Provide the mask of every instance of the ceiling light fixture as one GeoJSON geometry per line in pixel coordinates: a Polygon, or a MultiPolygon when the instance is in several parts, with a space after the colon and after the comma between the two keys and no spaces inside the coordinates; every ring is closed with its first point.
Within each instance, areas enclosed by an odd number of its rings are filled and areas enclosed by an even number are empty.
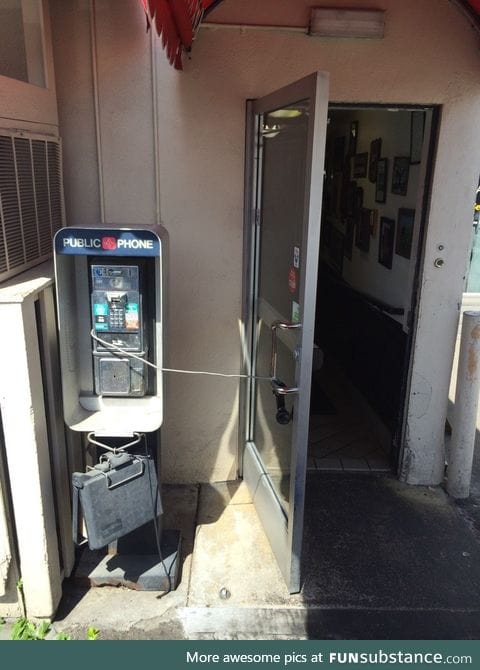
{"type": "Polygon", "coordinates": [[[325,37],[348,38],[361,38],[380,39],[384,37],[385,18],[385,14],[384,10],[356,9],[311,8],[309,34],[313,36],[325,37]]]}
{"type": "Polygon", "coordinates": [[[300,116],[303,114],[303,110],[299,109],[289,108],[291,109],[279,109],[268,113],[268,117],[277,118],[284,118],[282,119],[295,118],[300,116]]]}

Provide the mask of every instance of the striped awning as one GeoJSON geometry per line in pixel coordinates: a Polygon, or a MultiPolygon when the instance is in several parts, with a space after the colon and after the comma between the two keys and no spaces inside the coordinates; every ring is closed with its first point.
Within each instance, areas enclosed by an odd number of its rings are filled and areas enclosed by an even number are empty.
{"type": "Polygon", "coordinates": [[[182,52],[190,50],[197,27],[206,13],[222,0],[141,0],[147,17],[148,26],[154,25],[157,33],[160,36],[169,61],[177,69],[182,69],[182,52]]]}
{"type": "MultiPolygon", "coordinates": [[[[160,37],[170,63],[177,69],[182,69],[182,53],[191,49],[196,30],[206,14],[207,14],[224,0],[140,0],[145,10],[149,27],[153,25],[160,37]]],[[[475,28],[480,32],[480,0],[450,0],[465,14],[475,28]]],[[[312,3],[313,6],[318,3],[312,3]]]]}

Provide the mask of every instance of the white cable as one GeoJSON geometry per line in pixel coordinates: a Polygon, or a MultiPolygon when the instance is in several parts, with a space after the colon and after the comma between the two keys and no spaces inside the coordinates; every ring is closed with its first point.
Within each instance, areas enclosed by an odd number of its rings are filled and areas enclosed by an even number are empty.
{"type": "Polygon", "coordinates": [[[106,347],[117,351],[126,356],[136,359],[157,370],[164,372],[168,372],[186,374],[215,376],[227,378],[242,378],[249,379],[253,378],[259,380],[272,381],[272,377],[262,376],[256,376],[244,374],[225,373],[206,371],[198,371],[178,369],[161,367],[147,360],[112,343],[106,341],[96,335],[94,330],[92,329],[90,334],[93,339],[106,347]]]}

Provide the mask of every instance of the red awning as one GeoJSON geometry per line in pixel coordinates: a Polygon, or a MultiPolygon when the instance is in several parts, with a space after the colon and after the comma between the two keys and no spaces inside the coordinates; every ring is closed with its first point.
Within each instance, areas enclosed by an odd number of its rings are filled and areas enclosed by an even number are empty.
{"type": "Polygon", "coordinates": [[[145,10],[149,26],[154,23],[157,33],[162,39],[162,43],[170,63],[177,69],[182,69],[182,50],[190,50],[195,32],[206,11],[212,8],[222,0],[141,0],[145,10]]]}
{"type": "MultiPolygon", "coordinates": [[[[141,0],[147,16],[148,25],[154,24],[157,33],[162,39],[162,43],[170,63],[177,69],[182,69],[182,50],[190,51],[195,32],[206,13],[210,12],[213,8],[222,2],[222,0],[141,0]]],[[[452,0],[468,17],[476,29],[480,31],[480,0],[452,0]]]]}
{"type": "Polygon", "coordinates": [[[468,0],[468,4],[472,7],[477,14],[480,14],[480,0],[468,0]]]}

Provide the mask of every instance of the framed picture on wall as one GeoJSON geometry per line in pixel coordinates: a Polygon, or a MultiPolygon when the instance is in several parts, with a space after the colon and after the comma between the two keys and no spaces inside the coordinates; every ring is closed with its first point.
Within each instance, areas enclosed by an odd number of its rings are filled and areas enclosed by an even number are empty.
{"type": "Polygon", "coordinates": [[[388,165],[388,158],[382,158],[377,161],[376,189],[375,190],[375,201],[378,203],[385,203],[387,195],[387,187],[388,165]]]}
{"type": "Polygon", "coordinates": [[[394,157],[393,162],[392,177],[391,192],[397,195],[401,195],[403,196],[407,194],[410,162],[410,157],[394,157]]]}
{"type": "Polygon", "coordinates": [[[350,125],[349,141],[348,146],[348,156],[352,156],[356,154],[358,134],[358,121],[353,121],[350,125]]]}
{"type": "Polygon", "coordinates": [[[360,214],[359,220],[357,222],[355,242],[356,246],[362,251],[367,252],[369,251],[370,241],[370,210],[366,208],[362,208],[360,214]]]}
{"type": "Polygon", "coordinates": [[[346,219],[346,229],[343,249],[345,257],[350,260],[352,259],[353,242],[354,238],[355,226],[355,220],[353,216],[348,216],[346,219]]]}
{"type": "Polygon", "coordinates": [[[370,182],[375,183],[377,175],[377,163],[381,156],[382,138],[377,138],[372,141],[370,147],[369,177],[370,182]]]}
{"type": "Polygon", "coordinates": [[[342,273],[343,260],[344,250],[344,235],[337,228],[333,228],[331,237],[330,250],[330,264],[332,268],[337,274],[341,275],[342,273]]]}
{"type": "Polygon", "coordinates": [[[341,217],[344,218],[350,213],[352,213],[348,211],[349,204],[350,186],[350,160],[345,160],[344,163],[343,175],[342,184],[342,192],[340,210],[341,217]]]}
{"type": "Polygon", "coordinates": [[[369,211],[371,212],[370,216],[370,234],[372,238],[375,238],[377,234],[378,224],[378,209],[373,209],[369,211]]]}
{"type": "Polygon", "coordinates": [[[354,196],[354,207],[353,212],[356,217],[360,215],[361,208],[363,207],[364,191],[362,187],[356,186],[354,196]]]}
{"type": "Polygon", "coordinates": [[[353,179],[359,178],[363,178],[367,176],[368,158],[368,152],[363,152],[365,153],[356,154],[353,159],[353,179]]]}
{"type": "Polygon", "coordinates": [[[355,208],[355,203],[357,184],[355,181],[350,181],[349,184],[347,194],[347,202],[346,204],[347,216],[353,216],[355,208]]]}
{"type": "Polygon", "coordinates": [[[411,111],[410,147],[410,164],[418,164],[421,162],[423,145],[425,120],[425,111],[411,111]]]}
{"type": "Polygon", "coordinates": [[[380,226],[379,249],[378,262],[390,270],[392,268],[394,248],[395,222],[393,219],[385,217],[381,217],[380,226]]]}
{"type": "Polygon", "coordinates": [[[334,149],[333,168],[334,172],[343,172],[344,157],[345,151],[345,136],[336,137],[334,141],[334,149]]]}
{"type": "Polygon", "coordinates": [[[398,215],[398,223],[395,253],[408,259],[410,258],[412,245],[415,214],[415,209],[400,208],[398,215]]]}

